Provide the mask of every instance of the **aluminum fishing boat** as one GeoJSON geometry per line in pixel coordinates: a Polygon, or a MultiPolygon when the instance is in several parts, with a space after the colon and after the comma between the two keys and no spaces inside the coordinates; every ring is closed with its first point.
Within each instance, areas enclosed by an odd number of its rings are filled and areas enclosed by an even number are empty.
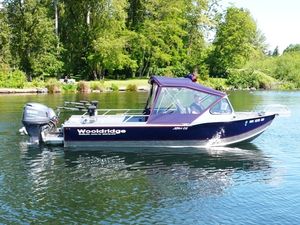
{"type": "Polygon", "coordinates": [[[22,121],[25,128],[23,129],[30,137],[32,143],[61,144],[66,147],[86,146],[127,147],[152,147],[156,146],[181,147],[191,146],[196,147],[223,146],[252,140],[264,132],[271,123],[277,114],[269,112],[235,112],[226,94],[222,92],[206,87],[194,82],[187,78],[174,78],[154,76],[148,80],[151,87],[146,105],[143,110],[97,109],[97,101],[74,103],[66,102],[64,107],[58,109],[74,108],[86,111],[83,115],[73,115],[62,123],[61,127],[57,129],[58,118],[52,109],[38,103],[27,103],[24,108],[22,121]]]}

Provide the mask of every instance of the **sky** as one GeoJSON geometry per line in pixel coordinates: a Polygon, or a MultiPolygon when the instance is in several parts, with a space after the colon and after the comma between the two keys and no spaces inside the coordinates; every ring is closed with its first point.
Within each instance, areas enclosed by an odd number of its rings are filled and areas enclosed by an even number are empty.
{"type": "Polygon", "coordinates": [[[241,7],[249,10],[253,18],[256,22],[258,27],[265,36],[266,38],[266,42],[269,46],[268,49],[272,51],[278,46],[280,53],[287,47],[291,44],[300,44],[300,0],[222,0],[221,3],[224,7],[228,6],[232,4],[237,7],[241,7]]]}

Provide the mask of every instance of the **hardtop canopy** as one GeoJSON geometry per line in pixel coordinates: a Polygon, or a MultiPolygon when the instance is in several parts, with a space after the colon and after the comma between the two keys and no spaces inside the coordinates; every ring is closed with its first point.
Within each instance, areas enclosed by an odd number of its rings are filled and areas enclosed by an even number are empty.
{"type": "Polygon", "coordinates": [[[216,90],[202,85],[191,81],[189,78],[174,78],[158,76],[152,76],[149,81],[150,84],[156,83],[158,86],[165,87],[185,87],[193,89],[198,91],[205,92],[209,94],[216,95],[222,97],[226,95],[226,93],[219,91],[216,90]]]}

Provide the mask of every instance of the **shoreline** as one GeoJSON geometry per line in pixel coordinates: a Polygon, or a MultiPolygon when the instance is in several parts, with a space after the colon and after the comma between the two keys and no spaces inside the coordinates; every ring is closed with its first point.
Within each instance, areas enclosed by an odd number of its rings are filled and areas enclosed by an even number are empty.
{"type": "Polygon", "coordinates": [[[0,88],[0,94],[16,94],[33,93],[48,93],[48,89],[46,88],[26,88],[22,89],[14,88],[0,88]]]}
{"type": "MultiPolygon", "coordinates": [[[[0,88],[0,95],[13,94],[54,94],[49,92],[47,88],[40,88],[34,87],[36,88],[22,88],[24,89],[18,88],[0,88]]],[[[231,91],[257,91],[261,90],[278,91],[300,91],[298,90],[275,89],[266,89],[246,88],[242,89],[242,88],[232,88],[226,89],[220,90],[224,92],[231,91]]],[[[76,91],[74,92],[66,92],[62,91],[56,92],[54,92],[58,94],[71,93],[104,93],[113,92],[115,91],[110,88],[106,88],[103,90],[93,90],[89,89],[85,92],[76,91]]],[[[150,90],[150,86],[144,85],[138,85],[135,91],[138,92],[146,92],[150,90]]],[[[126,86],[120,86],[116,92],[126,92],[126,86]]]]}
{"type": "MultiPolygon", "coordinates": [[[[47,88],[26,88],[22,89],[14,88],[0,88],[0,94],[48,94],[49,92],[47,88]]],[[[137,86],[137,92],[145,92],[150,90],[150,87],[143,86],[139,86],[138,88],[137,86]]],[[[99,93],[114,92],[111,90],[107,90],[103,91],[97,90],[91,90],[88,92],[84,92],[87,93],[99,93]]],[[[120,92],[124,92],[126,91],[126,87],[119,87],[118,90],[120,92]]],[[[59,93],[63,93],[62,91],[60,92],[56,92],[59,93]]],[[[79,93],[79,91],[77,92],[73,92],[75,93],[79,93]]]]}

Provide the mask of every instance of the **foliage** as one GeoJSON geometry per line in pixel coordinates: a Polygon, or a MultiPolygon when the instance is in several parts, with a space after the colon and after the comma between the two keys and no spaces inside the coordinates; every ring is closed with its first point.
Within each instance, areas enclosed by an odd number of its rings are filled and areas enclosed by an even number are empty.
{"type": "Polygon", "coordinates": [[[137,86],[134,84],[128,84],[126,88],[126,91],[132,92],[136,92],[137,90],[137,86]]]}
{"type": "Polygon", "coordinates": [[[284,55],[285,53],[296,52],[300,52],[300,44],[291,44],[283,51],[284,55]]]}
{"type": "Polygon", "coordinates": [[[5,3],[7,14],[8,23],[11,28],[11,43],[12,55],[14,59],[14,64],[27,74],[29,81],[32,77],[41,76],[54,76],[59,73],[63,63],[59,60],[59,55],[58,40],[53,31],[54,29],[54,24],[48,14],[50,1],[43,1],[29,0],[25,1],[13,0],[9,1],[7,0],[5,3]]]}
{"type": "Polygon", "coordinates": [[[245,69],[250,70],[256,70],[260,71],[265,74],[276,79],[279,88],[287,89],[288,88],[294,89],[296,88],[300,88],[300,52],[296,51],[290,51],[292,52],[287,52],[280,56],[274,57],[265,57],[261,59],[257,60],[250,61],[245,67],[245,69]]]}
{"type": "Polygon", "coordinates": [[[274,77],[277,79],[288,82],[292,82],[296,88],[300,88],[300,52],[290,52],[292,53],[287,53],[277,58],[276,59],[276,65],[274,73],[274,77]]]}
{"type": "Polygon", "coordinates": [[[16,71],[0,71],[0,87],[11,88],[22,88],[25,86],[26,80],[26,74],[19,70],[14,70],[16,71]]]}
{"type": "Polygon", "coordinates": [[[54,78],[51,78],[47,80],[46,84],[46,88],[47,88],[49,93],[57,93],[61,92],[61,84],[58,80],[54,78]]]}
{"type": "Polygon", "coordinates": [[[217,90],[224,91],[228,89],[229,89],[229,88],[226,82],[226,79],[222,78],[207,78],[209,79],[201,80],[200,79],[200,84],[210,87],[217,90]]]}
{"type": "Polygon", "coordinates": [[[2,66],[8,66],[11,61],[11,55],[10,48],[11,42],[10,38],[11,34],[11,30],[8,23],[7,18],[7,14],[0,10],[0,71],[2,66]]]}
{"type": "Polygon", "coordinates": [[[209,58],[210,70],[211,75],[216,76],[226,77],[229,68],[242,68],[245,64],[250,58],[254,51],[255,43],[257,35],[256,31],[256,25],[254,21],[251,17],[249,12],[247,10],[231,7],[227,9],[225,17],[225,21],[221,23],[217,29],[216,37],[213,44],[214,48],[209,58]]]}
{"type": "MultiPolygon", "coordinates": [[[[121,70],[125,68],[129,68],[135,71],[136,65],[135,61],[131,60],[129,55],[124,51],[126,43],[126,36],[120,37],[109,35],[105,37],[100,37],[93,42],[94,51],[96,51],[88,57],[89,63],[93,68],[95,74],[101,74],[105,68],[109,73],[113,73],[115,69],[116,70],[121,70]]],[[[96,79],[99,75],[95,77],[96,79]]]]}
{"type": "Polygon", "coordinates": [[[127,84],[117,83],[113,85],[107,79],[125,79],[137,77],[148,77],[154,74],[176,77],[183,76],[191,72],[197,72],[201,81],[214,88],[223,89],[229,84],[239,88],[255,87],[260,88],[274,87],[273,77],[281,88],[300,88],[299,67],[299,44],[290,45],[280,57],[278,50],[276,54],[267,56],[265,38],[263,34],[257,29],[256,24],[247,10],[231,6],[223,11],[219,0],[94,0],[87,1],[81,0],[74,1],[68,0],[28,0],[24,1],[16,0],[3,0],[3,6],[0,10],[0,69],[2,86],[35,86],[39,87],[46,85],[54,92],[62,90],[66,92],[74,91],[75,87],[71,85],[61,86],[53,81],[44,83],[48,78],[70,77],[79,80],[99,80],[106,78],[105,84],[100,82],[91,83],[89,88],[85,88],[86,84],[80,84],[82,89],[104,90],[108,88],[127,87],[127,84]],[[208,76],[217,77],[229,77],[228,84],[223,79],[212,79],[208,76]],[[30,82],[23,84],[24,74],[19,71],[24,72],[30,82]],[[20,75],[20,81],[16,81],[15,73],[20,75]],[[11,72],[11,68],[15,68],[15,72],[11,72]],[[2,79],[10,79],[9,83],[2,79]]]}
{"type": "Polygon", "coordinates": [[[261,30],[257,29],[255,38],[253,44],[254,49],[255,49],[253,53],[252,58],[259,58],[263,57],[263,56],[268,54],[268,44],[266,42],[266,38],[264,34],[263,34],[261,30]]]}
{"type": "Polygon", "coordinates": [[[93,90],[97,90],[102,92],[105,91],[105,87],[103,79],[102,81],[96,81],[90,82],[91,89],[93,90]]]}
{"type": "Polygon", "coordinates": [[[276,56],[274,57],[279,56],[279,48],[277,45],[273,51],[272,56],[276,56]]]}
{"type": "Polygon", "coordinates": [[[279,84],[279,89],[282,90],[294,90],[299,89],[299,87],[297,88],[295,84],[290,82],[287,82],[279,84]]]}
{"type": "Polygon", "coordinates": [[[270,89],[272,84],[275,83],[276,80],[273,78],[260,71],[255,70],[239,69],[233,69],[229,71],[229,75],[227,80],[227,84],[232,86],[233,88],[242,89],[252,88],[259,89],[259,88],[266,89],[270,89]]]}
{"type": "Polygon", "coordinates": [[[88,79],[89,70],[87,61],[88,53],[91,48],[91,38],[88,36],[90,35],[89,28],[87,24],[87,14],[89,10],[89,3],[92,3],[96,1],[87,1],[79,0],[75,1],[67,0],[62,0],[58,2],[59,15],[59,38],[63,46],[64,50],[61,54],[62,59],[64,63],[64,69],[65,73],[69,75],[70,78],[83,79],[88,79]]]}
{"type": "Polygon", "coordinates": [[[31,82],[28,82],[24,85],[27,87],[36,87],[43,88],[47,85],[46,84],[42,77],[38,77],[34,78],[31,82]]]}
{"type": "Polygon", "coordinates": [[[110,88],[113,92],[114,90],[114,92],[119,90],[119,86],[113,83],[112,83],[110,88]]]}
{"type": "Polygon", "coordinates": [[[104,84],[105,88],[110,88],[112,84],[113,84],[119,87],[125,87],[129,85],[129,84],[133,84],[137,86],[146,86],[150,85],[148,83],[148,78],[146,79],[135,79],[119,80],[105,80],[104,84]]]}
{"type": "Polygon", "coordinates": [[[218,23],[220,15],[221,14],[218,10],[218,1],[211,1],[195,0],[197,1],[191,0],[188,5],[187,3],[185,17],[187,19],[187,23],[185,28],[188,34],[185,38],[185,48],[187,49],[186,56],[184,63],[185,66],[188,71],[191,72],[196,70],[200,76],[206,79],[208,78],[208,66],[206,62],[212,47],[208,45],[206,39],[209,39],[209,35],[214,31],[218,23]]]}
{"type": "Polygon", "coordinates": [[[136,34],[132,41],[132,54],[137,63],[138,67],[136,75],[140,77],[151,74],[158,74],[170,76],[182,76],[190,72],[196,67],[203,63],[205,54],[204,30],[202,28],[210,22],[206,15],[210,1],[195,1],[177,0],[173,1],[159,0],[152,0],[140,5],[141,10],[145,10],[143,16],[137,15],[135,22],[135,28],[136,34]]]}
{"type": "Polygon", "coordinates": [[[81,93],[89,93],[91,91],[90,86],[91,85],[87,82],[85,81],[79,81],[77,85],[77,90],[81,93]]]}
{"type": "Polygon", "coordinates": [[[63,92],[66,93],[73,93],[77,91],[77,85],[75,84],[63,84],[62,87],[63,92]]]}

